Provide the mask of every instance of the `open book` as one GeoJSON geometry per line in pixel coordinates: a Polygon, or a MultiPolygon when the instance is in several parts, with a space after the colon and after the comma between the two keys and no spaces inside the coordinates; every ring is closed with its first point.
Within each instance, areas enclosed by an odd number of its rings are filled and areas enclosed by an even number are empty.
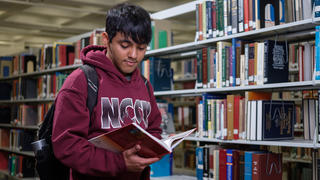
{"type": "Polygon", "coordinates": [[[123,126],[123,127],[107,133],[100,135],[89,140],[93,144],[98,147],[107,149],[116,152],[121,152],[134,146],[139,143],[142,149],[137,153],[143,157],[160,157],[166,154],[171,153],[176,146],[183,141],[185,137],[189,135],[196,130],[196,128],[177,134],[161,140],[157,138],[152,135],[135,123],[123,126]]]}

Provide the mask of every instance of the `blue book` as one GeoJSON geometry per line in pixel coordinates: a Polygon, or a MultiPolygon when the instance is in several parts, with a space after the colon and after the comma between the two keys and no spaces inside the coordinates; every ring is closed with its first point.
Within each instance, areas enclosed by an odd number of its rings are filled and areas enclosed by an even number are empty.
{"type": "Polygon", "coordinates": [[[245,161],[244,176],[245,180],[252,180],[252,154],[255,152],[250,151],[246,151],[244,156],[245,161]]]}
{"type": "Polygon", "coordinates": [[[150,165],[151,170],[150,173],[150,177],[154,177],[171,176],[172,174],[172,158],[173,154],[171,153],[162,157],[162,159],[150,165]]]}
{"type": "Polygon", "coordinates": [[[151,57],[149,58],[150,62],[150,82],[152,85],[154,89],[154,91],[166,91],[171,90],[172,82],[172,78],[171,63],[171,59],[161,58],[155,57],[151,57]]]}
{"type": "Polygon", "coordinates": [[[212,1],[206,1],[206,16],[207,20],[206,18],[207,24],[207,30],[206,34],[207,38],[208,39],[213,37],[212,30],[213,29],[212,22],[212,1]]]}
{"type": "Polygon", "coordinates": [[[320,0],[314,0],[314,7],[315,11],[314,12],[314,16],[315,18],[320,17],[320,7],[319,9],[320,5],[320,0]]]}
{"type": "Polygon", "coordinates": [[[203,178],[203,147],[197,147],[196,150],[196,172],[197,180],[202,180],[203,178]]]}
{"type": "Polygon", "coordinates": [[[273,140],[288,139],[292,139],[294,138],[294,134],[293,129],[294,131],[295,113],[295,105],[294,101],[279,101],[274,100],[270,101],[262,101],[262,107],[258,107],[258,108],[262,108],[262,115],[258,114],[258,116],[262,116],[262,140],[273,140]]]}
{"type": "Polygon", "coordinates": [[[226,161],[227,169],[227,180],[232,180],[233,178],[233,158],[232,153],[233,155],[233,150],[229,149],[228,149],[226,153],[227,157],[226,161]]]}

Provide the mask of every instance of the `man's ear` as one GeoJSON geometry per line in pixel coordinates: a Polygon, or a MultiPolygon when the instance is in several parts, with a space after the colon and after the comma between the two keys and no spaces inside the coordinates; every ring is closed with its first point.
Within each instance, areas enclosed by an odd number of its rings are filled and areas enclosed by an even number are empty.
{"type": "Polygon", "coordinates": [[[105,32],[103,32],[102,35],[102,41],[104,46],[108,46],[109,42],[109,38],[107,33],[105,32]]]}

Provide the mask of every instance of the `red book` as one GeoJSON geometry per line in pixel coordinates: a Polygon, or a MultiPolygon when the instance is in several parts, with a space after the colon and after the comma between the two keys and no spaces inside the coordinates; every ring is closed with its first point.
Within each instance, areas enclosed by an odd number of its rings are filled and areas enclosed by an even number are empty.
{"type": "Polygon", "coordinates": [[[8,168],[8,159],[9,157],[7,152],[0,151],[0,170],[6,170],[7,172],[8,168]]]}
{"type": "Polygon", "coordinates": [[[121,152],[125,150],[133,147],[139,143],[142,149],[137,153],[143,157],[160,157],[167,154],[171,153],[173,149],[180,143],[189,135],[194,132],[196,128],[177,134],[161,140],[155,137],[149,133],[141,127],[135,123],[131,123],[120,128],[104,134],[100,135],[89,140],[89,142],[93,143],[95,146],[106,149],[116,152],[121,152]]]}
{"type": "Polygon", "coordinates": [[[282,178],[282,156],[281,154],[269,153],[253,153],[252,156],[252,180],[271,180],[269,179],[276,180],[281,180],[282,178]]]}
{"type": "Polygon", "coordinates": [[[234,114],[233,121],[233,139],[239,139],[239,127],[240,111],[239,113],[240,109],[239,110],[240,106],[240,104],[239,106],[241,96],[240,95],[236,95],[234,98],[234,112],[233,116],[234,114]]]}
{"type": "Polygon", "coordinates": [[[202,68],[203,66],[202,70],[203,74],[202,73],[203,79],[202,77],[203,81],[203,86],[206,87],[208,83],[208,72],[207,67],[208,63],[207,48],[203,48],[202,51],[202,68]]]}
{"type": "Polygon", "coordinates": [[[246,32],[249,31],[249,0],[243,0],[244,4],[244,10],[243,8],[244,14],[244,28],[246,32]]]}
{"type": "Polygon", "coordinates": [[[227,178],[227,169],[226,160],[227,156],[226,153],[226,149],[220,149],[219,152],[219,180],[226,180],[227,178]]]}
{"type": "Polygon", "coordinates": [[[58,48],[59,48],[58,61],[59,61],[58,63],[59,67],[66,66],[66,55],[67,57],[66,52],[66,47],[68,46],[64,45],[59,45],[58,48]]]}

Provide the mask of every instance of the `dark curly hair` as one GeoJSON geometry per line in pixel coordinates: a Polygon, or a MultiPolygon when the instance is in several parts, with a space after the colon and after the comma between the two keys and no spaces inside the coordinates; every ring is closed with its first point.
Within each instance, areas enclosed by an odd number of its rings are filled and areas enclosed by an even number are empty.
{"type": "Polygon", "coordinates": [[[127,3],[124,3],[116,5],[107,12],[106,23],[105,31],[107,32],[110,42],[112,42],[113,37],[115,36],[117,32],[124,33],[125,37],[129,37],[135,42],[139,44],[149,44],[151,37],[152,32],[151,25],[151,20],[148,12],[141,7],[135,5],[131,5],[127,3]]]}

